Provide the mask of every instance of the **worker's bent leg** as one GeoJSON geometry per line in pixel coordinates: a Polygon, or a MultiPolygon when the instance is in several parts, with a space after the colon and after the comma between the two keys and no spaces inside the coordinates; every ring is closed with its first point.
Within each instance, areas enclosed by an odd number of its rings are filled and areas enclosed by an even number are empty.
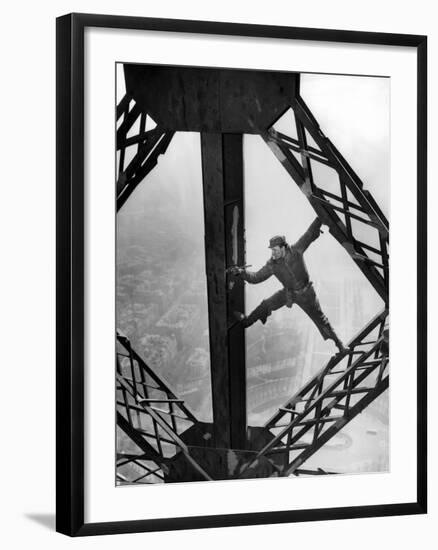
{"type": "Polygon", "coordinates": [[[313,288],[312,283],[300,296],[296,296],[296,302],[312,320],[320,332],[324,340],[332,339],[336,345],[340,350],[343,349],[343,344],[335,332],[328,319],[322,310],[318,299],[313,288]]]}
{"type": "Polygon", "coordinates": [[[282,289],[260,303],[247,317],[243,319],[242,323],[244,327],[248,327],[255,323],[257,320],[261,320],[262,323],[265,324],[268,316],[274,311],[282,307],[286,304],[286,290],[282,289]]]}

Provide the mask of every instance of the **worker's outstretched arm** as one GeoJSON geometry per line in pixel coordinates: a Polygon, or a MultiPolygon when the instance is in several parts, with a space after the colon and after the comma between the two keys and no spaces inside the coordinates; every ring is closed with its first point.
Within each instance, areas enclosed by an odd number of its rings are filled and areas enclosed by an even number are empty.
{"type": "Polygon", "coordinates": [[[321,226],[321,220],[317,217],[312,223],[306,231],[300,238],[293,246],[295,248],[303,252],[307,249],[310,244],[318,238],[321,232],[320,230],[321,226]]]}
{"type": "Polygon", "coordinates": [[[240,271],[240,276],[250,284],[257,284],[262,282],[266,280],[273,275],[272,262],[269,260],[261,269],[255,272],[244,270],[240,271]]]}

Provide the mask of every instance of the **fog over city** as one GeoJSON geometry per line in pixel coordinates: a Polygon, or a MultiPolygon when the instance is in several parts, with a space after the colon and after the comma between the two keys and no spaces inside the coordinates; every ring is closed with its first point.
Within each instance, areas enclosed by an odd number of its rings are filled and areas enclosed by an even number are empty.
{"type": "MultiPolygon", "coordinates": [[[[165,378],[201,421],[212,421],[209,351],[208,316],[205,268],[203,196],[199,134],[178,132],[158,164],[137,188],[117,215],[117,325],[130,339],[133,347],[155,371],[165,378]]],[[[390,149],[389,122],[390,79],[331,75],[301,75],[301,94],[320,124],[322,130],[335,144],[373,195],[385,215],[389,217],[390,149]]],[[[323,341],[316,325],[295,305],[275,311],[264,326],[259,322],[246,330],[248,406],[248,424],[263,425],[307,379],[320,370],[335,351],[332,340],[323,341]]],[[[244,171],[246,262],[254,271],[265,264],[270,255],[269,238],[277,234],[284,235],[289,243],[296,242],[316,216],[307,199],[260,136],[244,135],[244,171]]],[[[323,233],[305,252],[305,260],[322,308],[341,339],[347,343],[383,306],[382,300],[339,243],[323,228],[323,233]]],[[[381,471],[388,469],[388,411],[389,395],[388,390],[306,463],[311,467],[322,467],[344,472],[381,471]]],[[[272,277],[259,285],[245,285],[246,314],[281,287],[279,281],[272,277]]],[[[313,163],[316,183],[329,190],[336,175],[330,168],[313,163]]],[[[292,116],[287,112],[275,127],[293,137],[292,116]]],[[[124,94],[123,71],[118,66],[118,102],[124,94]]]]}

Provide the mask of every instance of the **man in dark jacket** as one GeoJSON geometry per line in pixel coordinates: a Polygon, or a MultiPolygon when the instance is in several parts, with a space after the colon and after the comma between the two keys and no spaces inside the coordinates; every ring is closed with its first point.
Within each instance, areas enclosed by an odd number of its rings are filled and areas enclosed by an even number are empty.
{"type": "Polygon", "coordinates": [[[236,267],[232,269],[233,274],[241,277],[249,283],[256,284],[263,282],[273,275],[282,283],[283,288],[268,298],[262,301],[247,317],[238,311],[234,313],[245,328],[250,326],[258,320],[265,324],[268,316],[274,311],[284,306],[291,307],[295,302],[309,316],[318,328],[324,340],[332,339],[340,352],[346,350],[321,309],[319,301],[316,295],[304,261],[303,254],[309,246],[320,234],[321,221],[317,217],[307,230],[295,244],[288,245],[284,236],[275,236],[270,239],[269,247],[272,252],[272,256],[262,268],[255,272],[248,271],[244,268],[236,267]]]}

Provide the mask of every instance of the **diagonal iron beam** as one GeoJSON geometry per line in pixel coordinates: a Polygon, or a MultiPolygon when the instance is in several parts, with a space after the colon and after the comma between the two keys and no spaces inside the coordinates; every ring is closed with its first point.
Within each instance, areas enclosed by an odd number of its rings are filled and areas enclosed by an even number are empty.
{"type": "Polygon", "coordinates": [[[118,358],[124,357],[130,361],[126,367],[128,374],[124,374],[119,359],[117,373],[118,389],[122,392],[123,400],[118,402],[117,422],[120,427],[136,445],[166,472],[167,460],[163,453],[162,443],[167,443],[172,445],[183,454],[187,462],[205,479],[210,480],[210,476],[191,456],[187,444],[181,439],[175,417],[197,425],[197,420],[183,400],[178,398],[169,385],[154,372],[132,348],[130,340],[118,332],[117,339],[125,352],[117,352],[118,358]],[[138,416],[142,414],[149,418],[155,433],[148,433],[143,429],[138,416]],[[157,404],[168,405],[168,410],[156,407],[157,404]],[[156,450],[145,437],[153,438],[156,450]],[[149,395],[150,389],[161,394],[149,395]],[[138,420],[139,426],[134,425],[134,419],[138,420]],[[169,422],[164,416],[170,417],[169,422]]]}
{"type": "Polygon", "coordinates": [[[297,92],[291,101],[290,107],[293,112],[297,135],[297,140],[275,130],[274,125],[261,135],[276,156],[307,198],[318,215],[330,228],[330,232],[346,250],[387,305],[388,301],[389,286],[388,251],[389,226],[386,218],[370,192],[365,189],[363,183],[353,169],[335,146],[323,133],[318,122],[299,93],[299,82],[297,83],[297,92]],[[312,166],[316,162],[327,165],[338,173],[339,191],[337,195],[319,187],[313,176],[312,166]],[[356,227],[353,223],[374,228],[378,233],[379,247],[373,247],[355,237],[356,227]],[[308,145],[307,135],[310,135],[315,143],[314,147],[308,145]],[[301,154],[301,164],[297,159],[293,152],[301,154]],[[370,256],[371,252],[378,255],[377,261],[370,256]],[[348,193],[356,200],[356,204],[349,200],[348,193]]]}
{"type": "MultiPolygon", "coordinates": [[[[127,357],[129,357],[131,361],[136,361],[141,369],[156,383],[158,389],[166,393],[169,398],[174,400],[180,402],[179,407],[186,417],[194,423],[198,422],[195,416],[188,406],[184,404],[183,400],[178,399],[176,394],[167,382],[166,382],[156,374],[152,368],[148,366],[146,362],[142,358],[132,347],[128,338],[124,336],[119,332],[117,332],[117,340],[128,353],[127,357]]],[[[139,398],[143,400],[143,397],[139,398]]],[[[141,384],[142,381],[138,383],[141,384]]]]}
{"type": "MultiPolygon", "coordinates": [[[[117,211],[121,208],[139,184],[153,168],[157,165],[159,156],[165,153],[175,132],[162,131],[161,136],[155,141],[156,134],[155,133],[152,147],[150,149],[147,139],[145,142],[145,146],[141,154],[137,153],[135,160],[137,166],[133,175],[129,177],[131,170],[129,170],[128,174],[124,171],[120,174],[117,183],[117,211]]],[[[129,164],[127,170],[131,167],[129,164]]]]}
{"type": "MultiPolygon", "coordinates": [[[[269,447],[275,445],[288,431],[292,427],[298,423],[311,413],[321,399],[321,396],[328,396],[353,372],[364,364],[372,354],[378,350],[383,340],[381,336],[372,346],[368,351],[361,353],[357,360],[347,369],[338,376],[323,393],[320,393],[317,398],[315,395],[311,397],[313,403],[303,411],[297,414],[293,421],[289,423],[275,439],[269,443],[269,447]]],[[[288,410],[296,404],[304,400],[309,391],[320,386],[322,381],[330,372],[345,356],[339,358],[335,356],[331,358],[326,366],[301,390],[294,396],[282,410],[281,414],[274,415],[276,416],[266,424],[268,428],[273,428],[282,417],[289,412],[288,410]]],[[[369,365],[369,370],[376,369],[377,365],[369,365]]],[[[267,446],[264,450],[269,450],[267,446]]],[[[367,376],[369,373],[363,373],[367,376]]]]}
{"type": "Polygon", "coordinates": [[[116,108],[116,121],[118,121],[121,116],[129,111],[129,104],[132,98],[129,94],[125,94],[121,101],[119,103],[116,108]]]}
{"type": "MultiPolygon", "coordinates": [[[[345,398],[352,394],[361,393],[368,393],[374,389],[374,387],[360,387],[360,383],[371,374],[374,370],[378,368],[378,364],[373,364],[366,368],[353,382],[348,389],[342,390],[336,390],[336,387],[340,384],[347,378],[353,375],[363,363],[362,358],[353,365],[324,391],[320,391],[312,397],[313,402],[311,406],[307,408],[287,426],[279,436],[277,441],[280,441],[284,435],[298,426],[304,426],[300,431],[291,438],[291,444],[293,444],[314,427],[318,428],[318,424],[323,421],[330,421],[326,416],[345,398]],[[324,400],[331,397],[335,398],[327,405],[322,407],[324,400]],[[304,418],[309,415],[315,410],[316,416],[306,421],[304,418]]],[[[386,367],[387,363],[386,359],[382,359],[381,363],[386,367]]]]}
{"type": "Polygon", "coordinates": [[[136,394],[133,383],[126,381],[122,376],[117,375],[118,382],[125,390],[132,395],[137,403],[141,404],[145,411],[161,428],[181,451],[191,466],[206,480],[212,480],[208,473],[194,460],[190,454],[188,446],[184,442],[174,430],[151,406],[144,402],[140,395],[136,394]]]}
{"type": "Polygon", "coordinates": [[[360,204],[364,206],[366,210],[376,221],[382,234],[387,238],[389,230],[388,221],[369,192],[364,192],[363,187],[363,183],[346,160],[331,141],[323,134],[318,123],[301,96],[297,96],[291,104],[296,116],[303,124],[328,160],[335,166],[341,178],[344,179],[348,187],[360,204]]]}
{"type": "Polygon", "coordinates": [[[368,323],[350,342],[346,353],[333,356],[322,370],[315,376],[267,422],[266,427],[271,430],[277,428],[281,431],[257,454],[252,463],[260,458],[280,454],[284,455],[283,475],[289,471],[289,451],[303,451],[299,454],[304,460],[293,462],[297,469],[306,459],[317,451],[326,441],[326,432],[333,435],[362,410],[355,405],[350,405],[350,396],[364,394],[360,401],[364,406],[373,400],[386,389],[388,381],[387,369],[388,359],[384,346],[385,342],[384,326],[388,312],[385,310],[368,323]],[[361,385],[379,368],[376,384],[369,387],[361,385]],[[302,442],[303,436],[313,428],[313,443],[302,442]],[[338,364],[348,356],[348,363],[345,369],[339,369],[338,364]],[[370,334],[378,329],[378,338],[370,340],[370,334]],[[341,416],[332,413],[340,407],[343,412],[341,416]],[[369,345],[369,349],[356,349],[369,345]],[[334,423],[324,431],[324,426],[334,423]],[[324,388],[324,381],[328,381],[328,386],[324,388]],[[298,408],[304,404],[303,410],[298,408]],[[357,355],[356,361],[351,360],[357,355]],[[286,436],[286,446],[283,441],[286,436]]]}
{"type": "Polygon", "coordinates": [[[336,208],[324,198],[323,192],[311,184],[309,177],[305,177],[304,171],[302,167],[288,148],[277,136],[275,130],[271,130],[261,135],[262,137],[280,162],[307,198],[315,211],[322,221],[330,227],[330,232],[347,251],[353,260],[381,297],[386,303],[388,300],[388,292],[387,285],[383,277],[376,267],[370,260],[364,247],[361,246],[357,240],[352,240],[346,225],[339,216],[336,208]]]}
{"type": "Polygon", "coordinates": [[[308,458],[314,454],[345,426],[349,422],[359,414],[389,387],[389,376],[386,376],[371,390],[365,394],[363,398],[358,401],[355,405],[349,408],[348,413],[338,420],[318,438],[315,443],[302,451],[299,456],[292,460],[282,475],[285,476],[289,475],[295,472],[308,458]]]}
{"type": "Polygon", "coordinates": [[[117,211],[121,208],[138,185],[157,164],[159,156],[165,153],[175,132],[162,129],[158,126],[151,130],[146,131],[146,121],[147,113],[142,110],[136,102],[130,109],[132,97],[127,93],[116,107],[116,120],[122,119],[116,133],[116,147],[120,152],[118,176],[116,187],[117,201],[117,211]],[[125,166],[125,159],[127,148],[137,144],[138,148],[136,153],[127,166],[125,166]],[[128,133],[140,117],[140,122],[137,134],[128,138],[128,133]]]}
{"type": "Polygon", "coordinates": [[[134,428],[132,426],[118,410],[117,412],[117,424],[123,431],[145,454],[144,458],[153,461],[161,467],[165,462],[165,458],[157,452],[141,434],[134,428]]]}

